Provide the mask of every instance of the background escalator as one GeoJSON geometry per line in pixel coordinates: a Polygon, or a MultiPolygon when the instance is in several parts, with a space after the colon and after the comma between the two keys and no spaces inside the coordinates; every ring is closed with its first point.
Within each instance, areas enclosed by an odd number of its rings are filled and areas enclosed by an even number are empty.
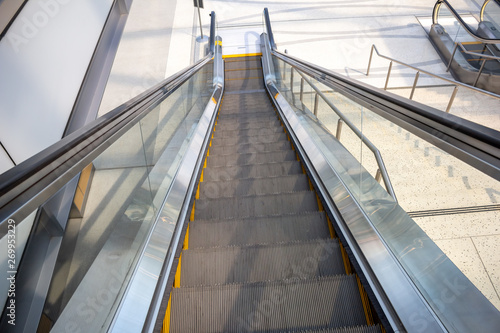
{"type": "Polygon", "coordinates": [[[338,240],[333,237],[333,230],[285,132],[264,88],[259,57],[229,58],[225,63],[226,90],[203,171],[171,294],[163,328],[164,332],[238,332],[243,331],[266,332],[284,331],[361,332],[381,332],[381,327],[373,324],[369,304],[356,275],[352,274],[347,257],[338,240]]]}

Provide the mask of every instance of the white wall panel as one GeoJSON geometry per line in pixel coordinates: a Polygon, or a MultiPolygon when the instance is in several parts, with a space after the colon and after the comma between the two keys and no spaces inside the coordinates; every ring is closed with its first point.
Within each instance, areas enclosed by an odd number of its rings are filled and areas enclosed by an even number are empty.
{"type": "Polygon", "coordinates": [[[31,0],[26,5],[0,44],[0,139],[14,160],[19,163],[57,141],[61,138],[92,55],[113,1],[109,0],[31,0]]]}

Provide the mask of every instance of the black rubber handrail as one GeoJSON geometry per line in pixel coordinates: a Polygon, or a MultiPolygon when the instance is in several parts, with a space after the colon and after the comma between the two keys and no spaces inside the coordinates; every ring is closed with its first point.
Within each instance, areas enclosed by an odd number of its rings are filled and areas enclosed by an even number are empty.
{"type": "MultiPolygon", "coordinates": [[[[311,76],[330,87],[341,91],[352,98],[357,102],[364,105],[382,116],[403,126],[415,134],[424,137],[435,145],[494,178],[500,181],[500,132],[428,106],[393,94],[339,74],[295,57],[273,50],[273,55],[299,70],[311,76]]],[[[272,33],[268,12],[264,10],[267,31],[272,33]]]]}
{"type": "Polygon", "coordinates": [[[6,232],[6,220],[12,218],[19,224],[30,212],[41,204],[67,182],[79,173],[84,166],[108,147],[115,139],[116,135],[134,124],[150,111],[150,107],[175,90],[211,60],[213,54],[209,53],[206,57],[166,79],[127,102],[119,106],[105,115],[95,120],[23,162],[0,175],[0,239],[6,232]]]}
{"type": "Polygon", "coordinates": [[[448,8],[450,12],[460,24],[469,35],[481,42],[488,44],[495,44],[500,43],[500,39],[490,39],[482,37],[476,34],[469,26],[461,17],[458,13],[451,5],[447,0],[438,0],[433,8],[433,12],[432,16],[433,24],[437,24],[438,22],[439,11],[442,4],[444,4],[448,8]]]}

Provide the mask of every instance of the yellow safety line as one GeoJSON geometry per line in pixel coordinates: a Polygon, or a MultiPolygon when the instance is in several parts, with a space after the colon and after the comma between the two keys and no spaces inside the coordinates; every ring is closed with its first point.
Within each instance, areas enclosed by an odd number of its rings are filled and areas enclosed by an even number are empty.
{"type": "Polygon", "coordinates": [[[332,239],[335,238],[336,238],[335,229],[334,231],[333,225],[331,221],[327,215],[327,221],[330,233],[332,239]]]}
{"type": "Polygon", "coordinates": [[[462,42],[462,44],[466,45],[481,44],[483,43],[481,42],[476,42],[478,41],[474,42],[462,42]]]}
{"type": "Polygon", "coordinates": [[[246,54],[242,54],[224,55],[221,57],[224,59],[229,58],[246,57],[258,56],[262,56],[262,53],[250,53],[246,54]]]}
{"type": "Polygon", "coordinates": [[[346,272],[346,274],[350,275],[352,273],[351,270],[349,259],[347,253],[339,239],[339,243],[343,260],[344,261],[344,265],[346,272]]]}
{"type": "Polygon", "coordinates": [[[211,99],[214,104],[217,104],[217,102],[213,96],[212,97],[211,99]]]}
{"type": "Polygon", "coordinates": [[[181,249],[186,250],[187,250],[189,245],[189,227],[190,229],[189,222],[186,230],[186,232],[185,239],[183,244],[183,248],[181,249]]]}
{"type": "Polygon", "coordinates": [[[181,269],[182,251],[179,258],[179,260],[178,265],[175,276],[174,281],[174,288],[178,288],[180,287],[181,269]]]}
{"type": "Polygon", "coordinates": [[[171,294],[170,294],[168,303],[164,319],[163,323],[162,332],[163,333],[169,333],[170,325],[170,321],[171,303],[171,294]]]}
{"type": "Polygon", "coordinates": [[[367,321],[367,325],[370,326],[374,325],[374,322],[368,297],[366,292],[360,281],[359,277],[356,274],[356,278],[358,285],[358,286],[360,293],[361,299],[363,306],[365,314],[365,317],[367,321]]]}
{"type": "Polygon", "coordinates": [[[276,100],[279,94],[279,92],[277,93],[276,94],[274,97],[276,100]]]}
{"type": "Polygon", "coordinates": [[[218,45],[222,46],[222,41],[215,41],[215,45],[217,46],[218,45]]]}
{"type": "Polygon", "coordinates": [[[194,221],[195,213],[195,204],[196,200],[195,202],[194,200],[193,205],[190,217],[190,221],[194,221]]]}
{"type": "Polygon", "coordinates": [[[319,211],[324,211],[324,209],[320,199],[317,193],[316,192],[316,196],[318,205],[319,211]]]}

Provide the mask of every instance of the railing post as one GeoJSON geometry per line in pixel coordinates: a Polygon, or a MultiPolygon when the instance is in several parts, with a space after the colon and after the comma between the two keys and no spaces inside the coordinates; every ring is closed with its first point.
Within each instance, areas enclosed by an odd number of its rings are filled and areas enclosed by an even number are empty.
{"type": "Polygon", "coordinates": [[[379,183],[380,183],[382,176],[381,170],[379,169],[377,169],[375,177],[375,180],[379,183]]]}
{"type": "Polygon", "coordinates": [[[448,72],[450,68],[455,55],[456,51],[458,47],[458,43],[455,43],[454,49],[452,53],[451,57],[447,66],[447,67],[446,71],[448,72]]]}
{"type": "Polygon", "coordinates": [[[384,88],[384,90],[387,90],[388,82],[389,82],[389,78],[390,76],[393,63],[393,61],[391,61],[389,67],[386,80],[384,88]]]}
{"type": "Polygon", "coordinates": [[[290,85],[290,89],[293,95],[293,70],[294,70],[293,66],[291,66],[290,85]]]}
{"type": "Polygon", "coordinates": [[[485,58],[484,58],[479,71],[474,83],[473,86],[476,87],[478,81],[480,76],[481,76],[483,70],[487,59],[485,58]]]}
{"type": "Polygon", "coordinates": [[[447,107],[446,111],[448,114],[450,110],[456,95],[458,91],[458,86],[455,86],[454,90],[450,99],[449,103],[447,107]]]}
{"type": "Polygon", "coordinates": [[[340,140],[341,132],[342,130],[343,120],[341,119],[338,120],[336,135],[337,140],[341,141],[340,140]]]}
{"type": "Polygon", "coordinates": [[[413,97],[417,83],[417,82],[419,78],[420,73],[421,72],[417,71],[414,81],[414,82],[411,93],[409,99],[411,100],[413,97]]]}
{"type": "Polygon", "coordinates": [[[305,79],[301,78],[300,91],[300,101],[303,102],[303,96],[304,84],[304,80],[305,79]]]}
{"type": "Polygon", "coordinates": [[[370,69],[372,60],[373,53],[374,49],[374,45],[372,45],[370,54],[368,66],[366,76],[370,75],[369,74],[370,69]]]}
{"type": "Polygon", "coordinates": [[[315,94],[314,109],[314,115],[317,116],[317,111],[318,107],[319,97],[318,93],[315,94]]]}

